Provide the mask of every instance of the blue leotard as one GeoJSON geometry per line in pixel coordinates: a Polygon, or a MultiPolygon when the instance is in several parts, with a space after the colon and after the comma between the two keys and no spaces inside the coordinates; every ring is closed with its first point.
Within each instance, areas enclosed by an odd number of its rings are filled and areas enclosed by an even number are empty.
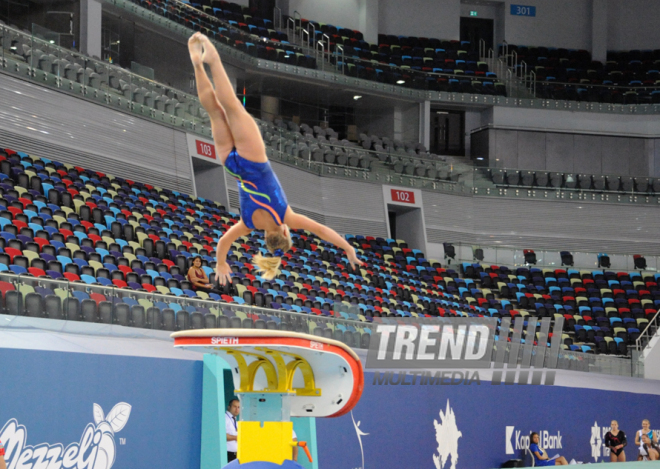
{"type": "Polygon", "coordinates": [[[258,209],[262,209],[268,211],[278,225],[283,224],[288,205],[286,196],[277,177],[273,171],[269,162],[259,163],[248,160],[240,156],[234,148],[225,161],[225,170],[237,179],[239,189],[241,217],[245,225],[251,229],[255,229],[252,219],[253,212],[258,209]]]}

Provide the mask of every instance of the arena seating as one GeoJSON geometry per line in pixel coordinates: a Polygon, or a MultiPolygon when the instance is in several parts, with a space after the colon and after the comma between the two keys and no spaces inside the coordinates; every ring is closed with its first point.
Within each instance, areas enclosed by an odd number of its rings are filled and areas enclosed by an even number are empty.
{"type": "MultiPolygon", "coordinates": [[[[210,127],[208,116],[196,97],[151,80],[144,79],[117,66],[92,59],[83,55],[54,46],[45,41],[32,41],[29,35],[2,25],[2,30],[7,40],[2,42],[5,59],[11,62],[10,69],[22,76],[32,76],[40,83],[73,91],[82,95],[169,123],[172,117],[210,127]]],[[[279,151],[286,155],[313,161],[369,170],[377,170],[379,165],[386,171],[444,181],[455,181],[459,173],[472,170],[456,164],[450,169],[444,162],[448,158],[429,154],[424,146],[414,142],[403,142],[373,135],[360,134],[359,145],[346,139],[339,141],[337,133],[330,128],[312,127],[278,119],[274,123],[257,119],[266,143],[272,148],[269,155],[280,158],[279,151]]]]}
{"type": "Polygon", "coordinates": [[[154,12],[159,15],[176,22],[195,31],[200,31],[219,42],[229,45],[253,56],[307,68],[316,68],[316,60],[312,57],[303,53],[301,48],[289,43],[285,34],[272,28],[272,22],[259,18],[252,18],[249,14],[245,14],[239,5],[222,2],[212,2],[219,7],[208,5],[199,5],[216,16],[205,13],[182,2],[163,0],[131,0],[135,3],[154,12]]]}
{"type": "Polygon", "coordinates": [[[570,50],[558,48],[532,47],[508,44],[499,48],[500,56],[516,52],[518,67],[524,61],[527,65],[529,71],[534,71],[536,75],[536,91],[537,97],[548,99],[563,99],[596,102],[607,102],[625,104],[641,104],[660,103],[660,54],[660,50],[608,52],[606,64],[592,60],[590,53],[584,50],[570,50]]]}
{"type": "MultiPolygon", "coordinates": [[[[206,272],[213,278],[214,247],[218,239],[239,218],[214,202],[99,173],[6,149],[0,152],[0,249],[0,289],[5,313],[14,311],[34,316],[119,324],[170,330],[194,327],[291,327],[344,340],[355,346],[368,346],[369,323],[393,321],[397,317],[489,316],[494,317],[564,317],[565,325],[561,334],[566,350],[624,355],[660,305],[659,274],[531,268],[461,263],[459,271],[444,267],[398,240],[346,235],[368,266],[354,272],[337,249],[307,233],[293,233],[294,248],[286,254],[279,277],[269,282],[254,273],[249,259],[257,252],[266,253],[263,238],[256,234],[235,243],[227,259],[234,273],[233,282],[221,295],[194,292],[185,277],[190,257],[200,255],[206,272]],[[246,304],[268,309],[246,311],[235,307],[246,304]]],[[[635,266],[641,269],[645,263],[640,255],[635,266]]]]}
{"type": "Polygon", "coordinates": [[[600,192],[605,191],[629,193],[633,192],[645,195],[660,194],[660,179],[656,178],[623,176],[582,174],[541,171],[528,171],[513,169],[485,169],[488,174],[487,179],[491,181],[498,187],[532,187],[542,189],[562,189],[600,192]]]}
{"type": "MultiPolygon", "coordinates": [[[[314,50],[318,41],[326,33],[330,38],[331,63],[346,75],[387,83],[428,90],[496,95],[506,95],[506,89],[493,73],[487,70],[487,64],[476,61],[474,52],[460,49],[452,43],[446,46],[448,51],[437,50],[431,58],[422,50],[420,56],[410,56],[365,42],[360,32],[307,20],[301,20],[300,27],[309,33],[310,48],[314,50]],[[448,58],[456,55],[456,59],[448,58]]],[[[252,16],[252,10],[230,2],[213,1],[192,2],[190,6],[184,3],[170,0],[131,0],[132,2],[196,31],[201,31],[216,40],[256,57],[309,68],[317,68],[316,59],[288,41],[285,33],[276,31],[269,20],[252,16]]],[[[437,40],[430,40],[429,44],[445,44],[437,40]]]]}
{"type": "Polygon", "coordinates": [[[427,77],[428,89],[439,91],[457,91],[475,93],[506,95],[504,84],[498,81],[495,73],[488,70],[487,62],[481,62],[475,46],[468,41],[442,40],[434,38],[412,37],[379,34],[378,39],[378,48],[377,55],[379,62],[392,64],[401,67],[409,67],[413,70],[448,75],[455,75],[454,79],[448,76],[438,76],[435,81],[427,77]],[[470,77],[489,79],[470,81],[470,77]]]}
{"type": "Polygon", "coordinates": [[[257,120],[270,157],[275,151],[280,151],[284,154],[312,161],[368,170],[377,170],[379,166],[388,171],[393,171],[399,174],[412,175],[438,181],[455,181],[460,173],[458,166],[454,172],[446,162],[447,158],[428,153],[425,147],[419,143],[398,141],[371,135],[361,134],[359,145],[344,139],[340,141],[336,132],[331,128],[311,127],[305,124],[299,125],[293,122],[279,119],[272,123],[264,120],[257,120]]]}

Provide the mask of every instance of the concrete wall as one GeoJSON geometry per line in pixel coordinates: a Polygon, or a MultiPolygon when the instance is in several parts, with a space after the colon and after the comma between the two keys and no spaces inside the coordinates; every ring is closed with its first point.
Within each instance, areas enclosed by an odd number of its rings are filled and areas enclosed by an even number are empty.
{"type": "Polygon", "coordinates": [[[360,29],[360,15],[359,13],[363,6],[364,0],[334,0],[328,3],[316,0],[289,0],[289,15],[293,16],[295,10],[299,12],[303,18],[350,29],[360,29]]]}
{"type": "Polygon", "coordinates": [[[379,0],[379,33],[425,37],[432,37],[444,39],[459,39],[460,33],[460,0],[409,0],[405,1],[395,0],[379,0]]]}
{"type": "Polygon", "coordinates": [[[187,49],[181,38],[169,38],[153,32],[153,31],[136,25],[133,55],[135,62],[154,69],[154,74],[157,81],[186,92],[195,92],[190,88],[191,78],[194,74],[187,49]]]}
{"type": "Polygon", "coordinates": [[[660,30],[658,26],[660,19],[660,10],[658,2],[654,0],[608,0],[608,50],[655,49],[660,49],[660,30]]]}
{"type": "MultiPolygon", "coordinates": [[[[609,174],[639,176],[656,176],[653,166],[653,156],[647,149],[647,139],[612,136],[608,137],[592,135],[493,129],[482,131],[488,135],[489,157],[492,166],[496,167],[594,174],[609,174]]],[[[655,141],[651,140],[654,148],[655,141]]]]}
{"type": "Polygon", "coordinates": [[[406,141],[419,141],[419,124],[420,118],[419,103],[414,103],[406,104],[402,103],[389,109],[380,109],[372,111],[362,112],[356,111],[355,117],[355,121],[359,131],[365,133],[382,137],[389,137],[397,140],[406,141]]]}
{"type": "Polygon", "coordinates": [[[479,156],[488,155],[491,165],[495,167],[600,174],[613,174],[637,176],[660,176],[660,120],[651,115],[620,116],[613,114],[586,113],[535,109],[516,109],[497,106],[481,112],[481,126],[489,129],[471,137],[472,143],[477,145],[479,156]]]}

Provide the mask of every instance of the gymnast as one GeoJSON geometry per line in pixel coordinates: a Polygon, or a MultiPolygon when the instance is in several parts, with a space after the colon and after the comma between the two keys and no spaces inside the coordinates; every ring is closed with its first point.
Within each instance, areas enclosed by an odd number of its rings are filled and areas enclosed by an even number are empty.
{"type": "Polygon", "coordinates": [[[202,105],[210,117],[213,138],[217,153],[229,174],[237,179],[240,196],[241,220],[220,237],[217,247],[216,278],[221,285],[231,284],[231,269],[226,260],[231,244],[240,237],[248,235],[254,230],[263,230],[267,249],[274,255],[268,258],[256,253],[253,260],[264,279],[272,279],[278,274],[282,256],[292,247],[290,229],[306,230],[344,250],[353,269],[365,264],[358,259],[354,248],[334,230],[293,211],[288,204],[286,196],[269,162],[258,126],[237,98],[215,47],[206,36],[198,32],[190,38],[188,44],[190,56],[194,67],[198,96],[202,105]],[[206,73],[204,63],[209,65],[215,89],[206,73]]]}

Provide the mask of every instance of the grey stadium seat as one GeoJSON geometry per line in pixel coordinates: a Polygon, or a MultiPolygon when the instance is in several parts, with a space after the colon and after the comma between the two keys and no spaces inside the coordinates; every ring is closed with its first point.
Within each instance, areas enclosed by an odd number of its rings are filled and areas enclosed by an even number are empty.
{"type": "Polygon", "coordinates": [[[618,191],[620,187],[620,180],[618,176],[606,176],[607,186],[608,190],[613,191],[618,191]]]}
{"type": "Polygon", "coordinates": [[[521,173],[522,185],[525,186],[532,186],[534,182],[534,173],[530,171],[524,171],[521,173]]]}
{"type": "Polygon", "coordinates": [[[147,324],[145,310],[143,306],[139,305],[133,305],[131,309],[131,323],[130,323],[132,327],[144,328],[147,324]]]}
{"type": "Polygon", "coordinates": [[[635,184],[638,192],[648,192],[650,184],[649,183],[649,178],[647,178],[641,177],[643,178],[635,178],[635,184]]]}
{"type": "Polygon", "coordinates": [[[520,172],[515,170],[513,171],[507,171],[506,175],[507,183],[510,185],[518,185],[520,184],[521,176],[520,172]]]}
{"type": "Polygon", "coordinates": [[[554,173],[550,173],[549,178],[551,187],[558,188],[562,187],[563,179],[563,175],[562,173],[552,172],[554,173]]]}
{"type": "Polygon", "coordinates": [[[606,178],[603,176],[597,175],[592,176],[593,188],[596,190],[605,190],[606,186],[606,178]]]}
{"type": "Polygon", "coordinates": [[[129,326],[130,320],[130,305],[123,303],[119,303],[115,305],[114,315],[115,317],[115,324],[123,326],[129,326]]]}
{"type": "Polygon", "coordinates": [[[25,313],[27,316],[41,318],[45,317],[44,305],[42,296],[38,293],[31,292],[26,295],[24,300],[25,302],[25,313]]]}
{"type": "Polygon", "coordinates": [[[592,179],[591,175],[584,174],[580,174],[576,176],[578,180],[577,187],[581,189],[591,189],[592,183],[592,179]]]}
{"type": "Polygon", "coordinates": [[[620,178],[621,182],[621,190],[625,192],[630,192],[634,190],[634,181],[632,177],[627,176],[623,176],[620,178]]]}
{"type": "Polygon", "coordinates": [[[82,320],[86,322],[98,322],[97,309],[97,305],[95,301],[90,299],[84,299],[81,304],[81,312],[82,320]]]}

